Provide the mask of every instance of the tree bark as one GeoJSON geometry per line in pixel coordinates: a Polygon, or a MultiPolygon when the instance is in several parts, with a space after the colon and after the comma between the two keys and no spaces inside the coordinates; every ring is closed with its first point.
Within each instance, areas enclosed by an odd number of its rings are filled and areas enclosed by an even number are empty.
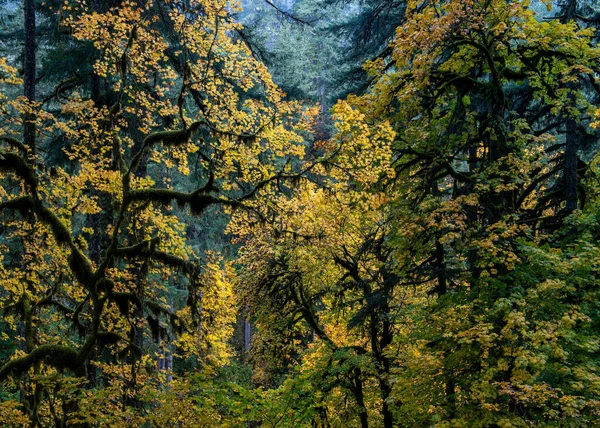
{"type": "Polygon", "coordinates": [[[363,385],[361,374],[361,370],[358,368],[354,368],[354,395],[356,400],[359,407],[359,416],[361,424],[361,428],[369,428],[368,420],[368,416],[364,400],[363,385]]]}
{"type": "Polygon", "coordinates": [[[246,319],[244,322],[244,349],[247,353],[250,349],[251,337],[251,326],[249,320],[246,319]]]}
{"type": "Polygon", "coordinates": [[[578,208],[578,193],[577,189],[578,185],[578,179],[577,166],[578,162],[577,153],[578,146],[577,137],[577,125],[574,119],[569,119],[567,122],[566,147],[565,154],[565,167],[564,171],[565,183],[565,189],[566,213],[570,214],[578,208]]]}
{"type": "MultiPolygon", "coordinates": [[[[24,95],[27,100],[34,102],[36,98],[36,30],[35,5],[35,0],[24,0],[23,8],[24,16],[24,59],[23,63],[24,77],[24,95]]],[[[31,113],[26,113],[23,118],[24,120],[23,133],[24,143],[29,149],[32,155],[36,153],[35,140],[36,133],[35,124],[35,115],[31,113]]]]}
{"type": "MultiPolygon", "coordinates": [[[[35,102],[36,96],[36,31],[35,0],[24,0],[23,7],[24,45],[23,60],[24,96],[30,102],[35,102]]],[[[28,111],[23,116],[23,140],[25,145],[29,150],[32,157],[36,152],[36,135],[35,114],[28,111]]],[[[29,304],[29,299],[26,294],[23,299],[27,301],[27,309],[25,318],[25,343],[28,354],[33,351],[34,334],[32,321],[33,317],[33,310],[29,304]]],[[[41,398],[42,391],[39,385],[35,383],[33,393],[27,397],[31,411],[31,427],[35,427],[39,424],[38,415],[38,409],[41,398]]],[[[40,368],[39,361],[34,366],[34,375],[38,375],[40,368]]]]}
{"type": "MultiPolygon", "coordinates": [[[[570,214],[578,208],[578,181],[577,166],[578,162],[577,155],[578,144],[577,131],[577,124],[574,118],[568,118],[566,126],[566,141],[564,174],[565,184],[566,215],[570,214]]],[[[577,0],[569,0],[562,6],[560,22],[564,24],[576,19],[577,0]]],[[[569,101],[574,104],[574,97],[571,93],[568,97],[569,101]]],[[[574,89],[574,85],[569,85],[569,89],[574,89]]]]}

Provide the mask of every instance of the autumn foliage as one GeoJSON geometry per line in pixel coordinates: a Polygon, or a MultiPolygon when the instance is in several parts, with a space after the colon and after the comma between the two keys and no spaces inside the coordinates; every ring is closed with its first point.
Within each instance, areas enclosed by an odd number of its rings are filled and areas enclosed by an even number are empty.
{"type": "Polygon", "coordinates": [[[574,12],[577,2],[547,6],[550,14],[542,18],[527,1],[495,0],[408,1],[388,50],[364,65],[370,84],[363,92],[338,101],[331,111],[331,136],[317,140],[324,113],[309,102],[294,101],[279,89],[236,19],[240,6],[227,0],[163,0],[99,2],[82,0],[50,4],[69,52],[87,52],[90,59],[42,101],[26,96],[15,55],[0,59],[0,356],[0,426],[386,426],[593,426],[600,417],[600,317],[597,260],[600,254],[597,138],[600,55],[594,21],[574,12]],[[247,344],[235,345],[245,322],[247,344]],[[219,235],[224,251],[210,233],[219,235]]]}

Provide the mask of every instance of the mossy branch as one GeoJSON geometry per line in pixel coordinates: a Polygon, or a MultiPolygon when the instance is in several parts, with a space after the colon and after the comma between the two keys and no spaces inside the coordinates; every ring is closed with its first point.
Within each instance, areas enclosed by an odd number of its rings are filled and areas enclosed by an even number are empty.
{"type": "Polygon", "coordinates": [[[22,152],[24,156],[28,156],[29,151],[27,147],[22,143],[16,139],[6,136],[2,136],[0,139],[1,140],[7,143],[8,145],[13,147],[17,149],[22,152]]]}
{"type": "Polygon", "coordinates": [[[0,381],[4,381],[9,375],[17,375],[25,372],[36,363],[43,362],[48,364],[58,369],[69,369],[76,373],[81,371],[83,362],[79,357],[79,353],[75,350],[66,346],[51,344],[38,346],[26,355],[9,361],[0,368],[0,381]]]}
{"type": "Polygon", "coordinates": [[[21,215],[26,216],[31,210],[31,205],[32,200],[31,196],[23,196],[17,197],[0,203],[0,211],[7,210],[11,210],[18,211],[21,215]]]}
{"type": "Polygon", "coordinates": [[[210,205],[222,205],[234,207],[242,207],[242,203],[236,200],[217,197],[204,193],[202,188],[189,193],[175,191],[170,189],[160,188],[152,188],[154,189],[133,190],[128,193],[125,202],[127,204],[134,202],[153,202],[166,205],[174,201],[181,206],[189,205],[193,215],[200,216],[210,205]]]}
{"type": "Polygon", "coordinates": [[[38,363],[45,363],[57,369],[62,370],[66,369],[70,370],[77,376],[84,376],[84,363],[92,348],[98,339],[104,343],[111,343],[114,339],[114,334],[107,332],[98,332],[99,322],[103,304],[96,312],[92,325],[92,333],[81,348],[78,350],[66,346],[54,344],[49,344],[41,345],[33,349],[26,355],[6,362],[0,369],[0,382],[4,381],[9,375],[18,375],[25,372],[34,365],[38,363]]]}
{"type": "Polygon", "coordinates": [[[198,273],[198,267],[196,263],[180,258],[168,253],[160,251],[156,251],[151,254],[151,259],[160,263],[167,266],[179,269],[183,272],[188,275],[194,275],[198,273]]]}
{"type": "Polygon", "coordinates": [[[131,246],[124,247],[120,247],[115,250],[115,255],[119,256],[130,257],[143,257],[148,255],[152,253],[154,249],[161,239],[157,237],[151,239],[140,242],[131,246]]]}
{"type": "Polygon", "coordinates": [[[118,333],[112,332],[99,332],[97,335],[99,346],[103,347],[114,344],[120,341],[122,338],[118,333]]]}
{"type": "Polygon", "coordinates": [[[41,202],[30,195],[19,197],[0,203],[0,211],[6,209],[10,209],[18,211],[24,215],[31,212],[35,213],[43,223],[47,224],[51,229],[55,238],[58,243],[73,246],[73,242],[70,231],[68,229],[56,215],[44,206],[41,202]]]}
{"type": "Polygon", "coordinates": [[[49,226],[57,243],[63,245],[67,245],[71,250],[69,261],[71,270],[79,282],[88,288],[94,287],[94,271],[91,263],[89,260],[74,243],[70,230],[66,226],[59,217],[43,205],[42,202],[32,196],[21,196],[0,204],[0,211],[7,209],[17,210],[24,215],[31,212],[35,213],[40,221],[49,226]]]}
{"type": "Polygon", "coordinates": [[[69,315],[73,314],[75,310],[63,304],[62,303],[52,299],[46,299],[46,300],[42,302],[37,304],[37,307],[52,306],[64,314],[69,315]]]}
{"type": "Polygon", "coordinates": [[[188,142],[193,132],[197,131],[204,122],[200,121],[196,121],[184,129],[161,131],[153,133],[147,136],[144,141],[144,146],[148,147],[154,144],[161,143],[166,146],[171,146],[184,144],[188,142]]]}
{"type": "Polygon", "coordinates": [[[33,169],[27,161],[20,156],[14,153],[4,151],[0,151],[0,171],[13,172],[27,184],[34,193],[37,188],[37,181],[33,169]]]}
{"type": "MultiPolygon", "coordinates": [[[[197,273],[198,269],[196,263],[173,255],[162,251],[155,250],[155,247],[159,240],[158,238],[153,238],[128,247],[120,247],[115,251],[115,255],[130,258],[143,258],[156,261],[166,266],[181,270],[184,273],[189,275],[197,273]]],[[[117,293],[113,293],[115,296],[117,293]]]]}
{"type": "Polygon", "coordinates": [[[204,122],[198,121],[193,123],[188,127],[181,129],[155,132],[148,135],[144,140],[141,148],[134,157],[129,168],[128,174],[135,170],[139,165],[142,159],[144,152],[153,145],[161,143],[165,146],[177,146],[185,144],[188,142],[191,136],[204,122]]]}

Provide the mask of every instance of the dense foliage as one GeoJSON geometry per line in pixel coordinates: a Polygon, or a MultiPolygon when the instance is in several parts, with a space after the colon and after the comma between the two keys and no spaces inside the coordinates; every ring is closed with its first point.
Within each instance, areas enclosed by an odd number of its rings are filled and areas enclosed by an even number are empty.
{"type": "Polygon", "coordinates": [[[443,427],[596,426],[600,417],[600,189],[598,146],[600,82],[599,11],[594,2],[505,0],[243,1],[244,8],[228,0],[7,1],[0,4],[0,385],[0,426],[218,426],[355,427],[438,426],[443,427]]]}

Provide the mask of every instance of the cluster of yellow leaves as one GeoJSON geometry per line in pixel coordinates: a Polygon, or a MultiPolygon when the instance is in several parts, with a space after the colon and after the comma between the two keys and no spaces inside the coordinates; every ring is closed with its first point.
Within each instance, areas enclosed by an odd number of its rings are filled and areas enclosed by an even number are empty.
{"type": "Polygon", "coordinates": [[[0,423],[6,426],[14,425],[13,426],[19,425],[22,426],[27,425],[29,419],[27,415],[23,413],[20,409],[20,403],[14,400],[9,400],[0,402],[0,423]]]}
{"type": "MultiPolygon", "coordinates": [[[[3,57],[0,57],[0,89],[6,85],[20,85],[22,82],[22,80],[18,78],[17,68],[8,64],[7,59],[3,57]]],[[[9,98],[4,92],[5,91],[0,91],[0,115],[6,115],[8,112],[6,103],[9,98]]]]}
{"type": "Polygon", "coordinates": [[[392,151],[392,146],[395,136],[395,132],[387,122],[378,123],[374,125],[368,121],[366,114],[352,105],[350,101],[339,101],[333,109],[333,117],[336,122],[336,127],[338,132],[336,137],[339,141],[339,146],[336,150],[335,164],[336,168],[331,174],[333,178],[343,182],[350,179],[368,188],[382,179],[390,179],[394,177],[394,171],[391,165],[392,151]]]}
{"type": "Polygon", "coordinates": [[[178,426],[185,427],[212,426],[220,417],[217,409],[206,406],[200,407],[194,397],[194,386],[191,380],[177,377],[170,379],[173,374],[165,372],[153,374],[153,359],[145,358],[140,361],[136,379],[132,379],[130,368],[122,365],[108,364],[96,364],[108,381],[108,385],[101,389],[82,389],[78,391],[79,410],[72,417],[72,423],[85,423],[119,427],[148,425],[153,426],[178,426]],[[114,397],[120,397],[136,403],[138,409],[143,408],[143,412],[136,410],[134,406],[124,406],[114,397]]]}
{"type": "MultiPolygon", "coordinates": [[[[206,370],[214,369],[226,365],[233,354],[229,342],[233,334],[233,326],[236,320],[236,313],[233,309],[236,303],[233,287],[233,277],[234,273],[232,263],[222,261],[216,254],[211,253],[207,255],[209,261],[206,266],[198,282],[202,283],[200,317],[197,334],[192,334],[188,332],[183,333],[175,342],[185,355],[197,355],[206,370]]],[[[184,319],[191,317],[190,310],[186,308],[177,314],[184,319]]]]}

